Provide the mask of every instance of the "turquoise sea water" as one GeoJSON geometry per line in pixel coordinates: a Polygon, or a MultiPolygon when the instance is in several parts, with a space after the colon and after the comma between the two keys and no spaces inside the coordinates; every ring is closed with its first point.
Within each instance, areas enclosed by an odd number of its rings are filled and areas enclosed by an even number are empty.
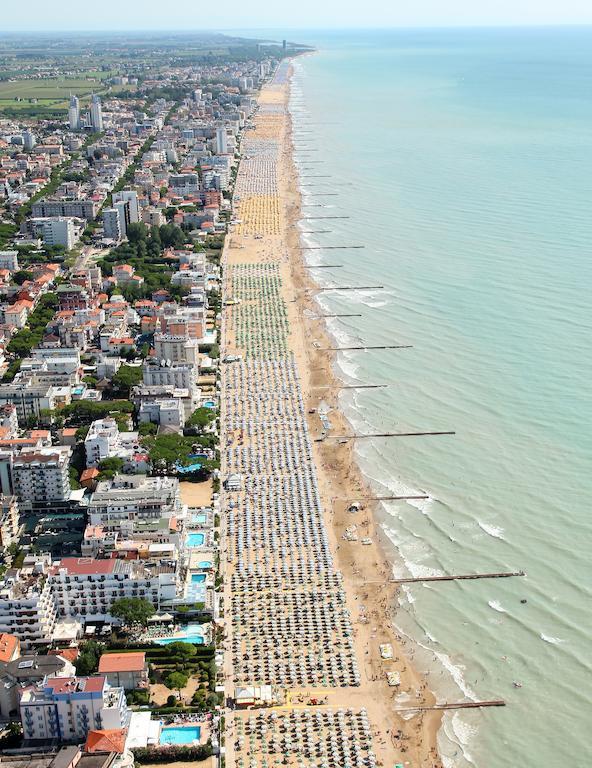
{"type": "Polygon", "coordinates": [[[426,671],[441,700],[505,698],[507,708],[446,714],[440,739],[447,766],[491,768],[590,765],[592,582],[591,570],[592,412],[591,296],[592,282],[592,29],[368,32],[336,34],[291,33],[290,38],[317,45],[319,52],[296,61],[292,103],[298,160],[306,203],[331,206],[305,209],[312,215],[348,215],[348,220],[302,223],[302,230],[330,229],[331,233],[302,236],[315,244],[364,243],[365,250],[310,252],[310,263],[343,263],[344,269],[318,271],[324,284],[385,284],[386,291],[324,295],[321,303],[332,311],[362,312],[363,318],[336,321],[331,328],[339,342],[413,344],[411,350],[340,354],[337,366],[346,380],[390,384],[390,388],[343,393],[342,405],[358,431],[457,430],[454,437],[359,442],[357,454],[362,467],[379,491],[426,491],[428,503],[384,505],[379,514],[396,575],[489,572],[524,569],[527,577],[412,586],[404,591],[394,621],[414,642],[416,664],[426,671]],[[326,190],[336,197],[311,197],[326,190]]]}

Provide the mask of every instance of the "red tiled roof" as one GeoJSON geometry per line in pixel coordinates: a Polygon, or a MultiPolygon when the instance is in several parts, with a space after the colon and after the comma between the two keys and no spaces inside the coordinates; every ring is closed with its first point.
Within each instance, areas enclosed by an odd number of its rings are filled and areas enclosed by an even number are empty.
{"type": "Polygon", "coordinates": [[[107,730],[89,730],[85,746],[86,753],[101,752],[115,752],[120,754],[124,754],[127,731],[125,729],[111,729],[107,730]]]}
{"type": "Polygon", "coordinates": [[[100,657],[98,671],[102,674],[117,672],[142,672],[145,666],[145,652],[132,652],[130,653],[108,653],[104,654],[100,657]]]}
{"type": "Polygon", "coordinates": [[[108,560],[100,560],[92,558],[86,558],[66,557],[61,559],[60,563],[58,567],[67,569],[69,574],[78,575],[107,574],[112,573],[115,567],[115,562],[108,560]]]}
{"type": "Polygon", "coordinates": [[[75,647],[71,648],[57,649],[48,650],[48,655],[52,655],[59,656],[70,662],[74,662],[78,657],[79,653],[79,649],[75,647]]]}
{"type": "Polygon", "coordinates": [[[20,646],[20,641],[16,636],[6,633],[0,633],[0,663],[7,663],[12,660],[16,652],[18,653],[20,646]]]}
{"type": "Polygon", "coordinates": [[[105,687],[106,679],[102,676],[90,677],[46,678],[45,687],[51,688],[55,694],[73,693],[79,691],[89,692],[90,693],[102,691],[105,687]]]}

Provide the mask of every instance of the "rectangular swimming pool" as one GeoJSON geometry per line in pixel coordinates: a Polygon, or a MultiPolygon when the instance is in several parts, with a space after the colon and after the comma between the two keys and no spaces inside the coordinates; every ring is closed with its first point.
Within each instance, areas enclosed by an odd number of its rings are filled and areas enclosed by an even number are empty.
{"type": "Polygon", "coordinates": [[[187,537],[186,543],[188,547],[198,547],[203,545],[205,537],[203,533],[190,533],[187,537]]]}
{"type": "Polygon", "coordinates": [[[190,744],[200,739],[201,731],[200,726],[173,726],[169,727],[163,727],[161,730],[159,744],[180,745],[190,744]]]}

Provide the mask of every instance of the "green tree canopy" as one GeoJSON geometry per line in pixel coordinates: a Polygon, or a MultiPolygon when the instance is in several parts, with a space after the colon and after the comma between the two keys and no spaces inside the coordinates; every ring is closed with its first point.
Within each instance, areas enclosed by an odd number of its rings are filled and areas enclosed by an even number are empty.
{"type": "Polygon", "coordinates": [[[139,624],[146,626],[148,620],[155,612],[154,606],[147,600],[143,598],[121,598],[113,602],[110,612],[112,616],[121,620],[126,625],[139,624]]]}
{"type": "Polygon", "coordinates": [[[187,684],[189,679],[187,675],[183,673],[179,672],[172,672],[166,677],[165,682],[169,689],[178,691],[180,696],[181,691],[187,684]]]}

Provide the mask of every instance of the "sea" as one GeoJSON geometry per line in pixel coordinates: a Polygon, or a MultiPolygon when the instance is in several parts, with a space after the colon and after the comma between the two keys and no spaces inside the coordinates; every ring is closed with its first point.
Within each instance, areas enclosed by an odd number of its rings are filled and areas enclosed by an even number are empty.
{"type": "Polygon", "coordinates": [[[392,618],[440,702],[505,699],[505,708],[458,710],[445,714],[438,741],[446,768],[555,768],[592,766],[592,679],[592,29],[564,27],[275,33],[318,49],[294,62],[291,103],[296,158],[307,219],[300,223],[304,245],[364,245],[363,249],[305,251],[309,264],[341,264],[314,273],[321,285],[378,285],[381,289],[320,294],[319,303],[327,312],[360,313],[361,317],[332,319],[330,329],[339,345],[413,345],[408,349],[339,352],[335,368],[345,383],[388,384],[384,388],[343,391],[340,402],[356,433],[454,430],[456,435],[357,440],[356,458],[378,495],[427,494],[429,501],[382,503],[377,513],[395,575],[400,577],[525,571],[521,577],[406,585],[392,618]]]}

